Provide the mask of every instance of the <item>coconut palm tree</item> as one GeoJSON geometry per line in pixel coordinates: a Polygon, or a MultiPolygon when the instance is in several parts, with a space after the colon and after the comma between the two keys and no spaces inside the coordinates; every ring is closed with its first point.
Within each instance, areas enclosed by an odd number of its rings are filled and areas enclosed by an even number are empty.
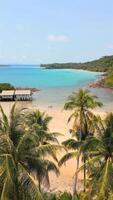
{"type": "Polygon", "coordinates": [[[33,133],[34,132],[36,134],[41,145],[42,144],[46,144],[50,142],[55,143],[53,142],[58,143],[57,137],[61,135],[60,133],[52,132],[50,132],[49,128],[49,124],[52,119],[52,117],[48,116],[49,115],[45,113],[47,112],[42,112],[39,110],[35,110],[33,111],[29,111],[26,116],[26,123],[33,133]]]}
{"type": "Polygon", "coordinates": [[[73,92],[72,95],[69,96],[67,101],[64,106],[64,109],[67,110],[73,111],[73,112],[70,117],[69,116],[68,122],[73,119],[74,120],[73,125],[73,130],[80,129],[81,131],[81,139],[85,140],[84,139],[89,135],[89,129],[88,125],[91,125],[90,128],[90,130],[94,128],[96,126],[97,120],[96,116],[91,112],[93,108],[101,107],[102,105],[102,103],[97,100],[98,98],[98,97],[90,93],[89,90],[85,89],[80,89],[76,92],[73,92]],[[93,116],[93,125],[95,122],[95,126],[92,126],[92,118],[93,116]]]}
{"type": "Polygon", "coordinates": [[[0,119],[0,188],[1,200],[10,200],[31,199],[42,199],[42,198],[39,192],[38,187],[35,182],[33,178],[30,174],[28,170],[27,164],[25,158],[25,157],[29,155],[24,152],[24,145],[27,141],[28,143],[28,137],[30,142],[32,141],[32,144],[35,144],[35,141],[34,141],[32,136],[22,129],[23,117],[23,112],[24,111],[20,110],[19,111],[15,110],[15,104],[14,104],[11,111],[11,113],[9,121],[3,110],[1,106],[0,107],[1,112],[2,116],[0,119]]]}
{"type": "Polygon", "coordinates": [[[88,168],[89,183],[88,186],[88,198],[90,199],[94,199],[91,197],[96,197],[96,200],[104,200],[111,199],[113,195],[113,178],[112,180],[113,174],[113,115],[112,113],[108,115],[105,121],[104,127],[98,135],[89,139],[84,146],[85,151],[88,156],[87,164],[86,164],[88,168]]]}
{"type": "Polygon", "coordinates": [[[41,185],[46,182],[46,185],[50,186],[49,185],[49,172],[52,171],[57,175],[59,175],[59,171],[55,163],[51,160],[45,159],[43,161],[43,157],[41,157],[41,154],[46,156],[47,152],[56,162],[58,162],[56,154],[57,150],[61,149],[62,148],[58,143],[57,137],[61,135],[60,133],[52,132],[51,133],[48,127],[49,127],[49,122],[50,122],[52,118],[45,113],[38,110],[33,110],[35,111],[30,111],[26,113],[26,123],[30,132],[32,132],[36,137],[36,139],[38,143],[37,149],[40,149],[39,153],[37,156],[40,161],[39,163],[36,163],[36,158],[32,160],[32,161],[30,164],[30,168],[36,172],[37,179],[39,184],[39,188],[41,192],[41,185]]]}
{"type": "MultiPolygon", "coordinates": [[[[102,123],[100,117],[95,116],[91,111],[91,109],[102,106],[102,102],[101,104],[98,100],[97,102],[97,97],[91,94],[90,93],[88,90],[81,89],[77,92],[73,92],[72,95],[69,96],[67,101],[64,106],[64,109],[73,111],[73,112],[69,118],[68,121],[73,120],[73,126],[71,130],[70,131],[72,135],[72,137],[75,137],[75,139],[70,139],[66,141],[63,142],[63,143],[68,149],[69,150],[74,150],[74,152],[70,152],[65,155],[64,156],[60,161],[59,164],[61,165],[69,159],[75,156],[77,156],[77,169],[75,170],[78,170],[79,166],[79,159],[82,152],[84,164],[84,193],[86,189],[86,169],[85,164],[86,160],[84,152],[81,151],[81,147],[88,136],[94,134],[95,131],[99,129],[98,122],[102,123]]],[[[76,173],[75,180],[74,188],[73,193],[73,197],[76,193],[77,181],[77,175],[76,173]]]]}
{"type": "MultiPolygon", "coordinates": [[[[75,139],[73,138],[67,140],[61,143],[67,148],[68,151],[69,149],[69,152],[68,152],[61,158],[59,162],[59,166],[61,166],[70,159],[75,158],[76,158],[77,162],[76,168],[76,172],[79,168],[79,163],[81,153],[82,155],[81,148],[81,147],[83,143],[83,141],[79,140],[79,136],[77,133],[75,139]]],[[[73,196],[74,198],[75,194],[77,194],[77,185],[78,177],[76,173],[75,180],[73,191],[73,196]]]]}
{"type": "MultiPolygon", "coordinates": [[[[49,182],[49,177],[48,175],[49,171],[53,171],[58,175],[59,171],[55,163],[47,159],[47,156],[50,155],[57,160],[56,156],[56,152],[60,145],[56,145],[42,142],[41,143],[39,137],[33,129],[26,124],[26,114],[23,109],[19,110],[15,109],[16,104],[14,104],[11,110],[10,118],[8,119],[3,110],[0,106],[1,113],[2,115],[0,119],[0,188],[1,200],[8,199],[15,200],[36,199],[40,200],[42,198],[39,192],[41,188],[40,184],[45,180],[49,182]],[[37,178],[39,185],[38,185],[36,180],[34,179],[32,173],[33,175],[34,170],[37,174],[37,178]]],[[[44,131],[41,129],[42,133],[44,131]]],[[[47,130],[46,133],[47,135],[47,130]]]]}
{"type": "Polygon", "coordinates": [[[30,169],[31,172],[35,172],[36,173],[36,177],[38,181],[38,185],[39,189],[40,192],[45,192],[44,188],[43,191],[42,190],[42,186],[44,186],[48,189],[50,185],[49,176],[49,172],[52,171],[57,175],[59,175],[59,170],[53,161],[51,161],[47,159],[43,159],[40,157],[39,156],[36,160],[36,158],[29,161],[30,169]]]}

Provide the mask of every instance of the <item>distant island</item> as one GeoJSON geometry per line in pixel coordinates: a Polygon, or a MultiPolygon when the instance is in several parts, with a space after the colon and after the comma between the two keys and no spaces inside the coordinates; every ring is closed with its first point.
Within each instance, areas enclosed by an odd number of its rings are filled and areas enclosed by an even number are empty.
{"type": "Polygon", "coordinates": [[[108,87],[113,89],[113,55],[109,56],[105,56],[99,59],[87,62],[81,63],[61,63],[45,64],[41,64],[41,67],[43,67],[47,69],[79,69],[92,71],[97,72],[105,72],[105,74],[104,79],[102,76],[102,80],[98,82],[94,83],[95,88],[97,86],[95,85],[102,87],[108,87]]]}
{"type": "Polygon", "coordinates": [[[0,67],[10,67],[10,65],[9,64],[5,65],[7,64],[0,64],[0,67]]]}

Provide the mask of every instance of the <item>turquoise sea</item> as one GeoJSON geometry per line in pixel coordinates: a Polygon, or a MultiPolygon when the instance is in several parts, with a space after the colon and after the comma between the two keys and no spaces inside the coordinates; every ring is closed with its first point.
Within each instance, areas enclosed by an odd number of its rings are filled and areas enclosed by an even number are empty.
{"type": "MultiPolygon", "coordinates": [[[[11,66],[4,67],[0,67],[0,82],[7,82],[13,84],[14,86],[21,87],[34,87],[40,89],[40,92],[35,93],[33,97],[33,104],[45,105],[45,104],[49,106],[60,105],[58,104],[63,105],[66,99],[71,92],[81,87],[87,87],[89,82],[97,79],[100,75],[100,73],[80,70],[67,70],[63,69],[59,70],[51,70],[42,68],[38,65],[9,65],[11,66]]],[[[99,96],[103,100],[105,104],[112,102],[113,98],[113,96],[111,93],[101,89],[93,89],[93,92],[99,96]],[[106,99],[105,97],[105,93],[107,92],[106,99]]]]}

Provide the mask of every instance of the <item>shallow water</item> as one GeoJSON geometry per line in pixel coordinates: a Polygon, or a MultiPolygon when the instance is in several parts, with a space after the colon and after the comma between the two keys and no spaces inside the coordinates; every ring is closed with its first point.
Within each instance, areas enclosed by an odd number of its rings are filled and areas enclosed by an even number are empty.
{"type": "MultiPolygon", "coordinates": [[[[101,73],[78,70],[64,70],[66,69],[58,70],[52,70],[41,68],[40,66],[36,65],[11,65],[13,66],[5,67],[0,67],[0,82],[8,82],[18,87],[32,87],[39,88],[40,92],[35,93],[33,96],[33,105],[37,105],[41,106],[45,105],[50,106],[59,106],[63,107],[63,105],[69,95],[70,94],[74,91],[81,87],[87,87],[89,82],[97,79],[99,74],[101,73]]],[[[103,89],[91,89],[91,91],[95,93],[105,105],[105,107],[109,107],[109,105],[112,105],[113,99],[113,94],[107,90],[103,89]]]]}

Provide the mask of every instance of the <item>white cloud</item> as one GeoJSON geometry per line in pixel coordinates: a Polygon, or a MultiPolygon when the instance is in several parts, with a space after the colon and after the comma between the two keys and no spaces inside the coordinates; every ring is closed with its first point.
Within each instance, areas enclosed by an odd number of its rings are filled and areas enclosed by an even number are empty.
{"type": "Polygon", "coordinates": [[[50,41],[61,42],[69,42],[69,40],[70,40],[68,36],[64,35],[54,35],[52,34],[48,36],[48,40],[50,41]]]}

